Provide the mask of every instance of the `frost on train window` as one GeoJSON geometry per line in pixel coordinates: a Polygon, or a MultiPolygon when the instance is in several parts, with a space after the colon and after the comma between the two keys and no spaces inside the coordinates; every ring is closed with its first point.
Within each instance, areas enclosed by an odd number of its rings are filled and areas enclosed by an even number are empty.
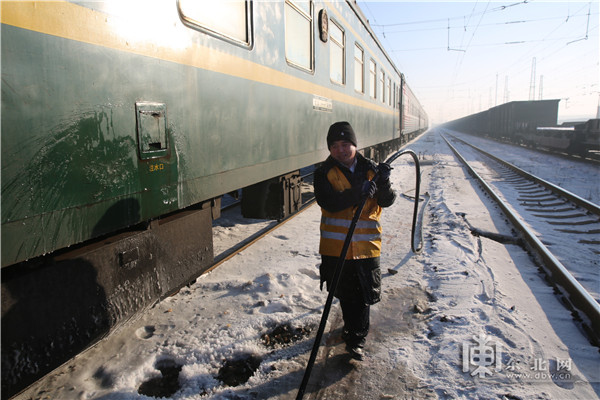
{"type": "Polygon", "coordinates": [[[247,46],[251,46],[251,16],[250,1],[233,0],[227,1],[199,0],[178,0],[178,10],[181,17],[185,24],[191,27],[205,32],[218,37],[224,38],[235,43],[247,46]]]}
{"type": "Polygon", "coordinates": [[[332,19],[329,25],[330,39],[330,77],[333,82],[341,84],[345,84],[345,62],[344,64],[345,56],[344,32],[332,19]]]}
{"type": "Polygon", "coordinates": [[[309,71],[313,71],[313,30],[312,7],[312,1],[293,1],[287,0],[285,3],[285,44],[286,58],[289,63],[295,66],[309,71]]]}
{"type": "Polygon", "coordinates": [[[364,93],[364,51],[359,45],[355,43],[354,67],[354,71],[355,89],[358,93],[364,93]]]}
{"type": "Polygon", "coordinates": [[[370,97],[374,99],[376,98],[376,65],[375,61],[372,59],[370,60],[369,71],[369,89],[370,97]]]}
{"type": "Polygon", "coordinates": [[[381,93],[381,100],[384,104],[385,102],[385,73],[382,69],[380,72],[380,76],[378,86],[378,92],[381,93]]]}

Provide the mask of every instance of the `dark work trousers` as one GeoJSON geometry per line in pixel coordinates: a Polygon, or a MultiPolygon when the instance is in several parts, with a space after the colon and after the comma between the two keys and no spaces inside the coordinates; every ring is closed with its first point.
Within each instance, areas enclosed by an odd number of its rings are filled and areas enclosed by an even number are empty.
{"type": "MultiPolygon", "coordinates": [[[[379,264],[379,257],[367,259],[353,260],[346,260],[335,295],[340,301],[344,322],[344,340],[350,345],[362,347],[369,330],[370,305],[380,301],[381,279],[379,264]]],[[[328,290],[338,261],[338,257],[322,256],[322,263],[320,267],[321,282],[326,282],[328,290]]]]}
{"type": "Polygon", "coordinates": [[[370,305],[364,303],[361,298],[361,301],[347,300],[340,300],[340,303],[343,315],[344,323],[344,327],[343,338],[349,345],[363,347],[367,335],[369,331],[370,305]]]}

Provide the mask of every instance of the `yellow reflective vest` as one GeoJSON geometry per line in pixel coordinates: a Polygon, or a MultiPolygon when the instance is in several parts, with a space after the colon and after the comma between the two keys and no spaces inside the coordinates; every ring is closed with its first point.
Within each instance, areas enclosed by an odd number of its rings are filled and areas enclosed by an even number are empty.
{"type": "MultiPolygon", "coordinates": [[[[382,230],[379,221],[381,213],[381,208],[377,203],[377,198],[368,198],[355,230],[345,260],[380,257],[381,251],[381,236],[382,230]]],[[[322,215],[320,227],[321,235],[319,251],[320,255],[339,257],[341,253],[349,228],[357,207],[350,207],[337,212],[330,212],[322,208],[322,215]]],[[[334,190],[341,192],[347,189],[351,189],[351,184],[340,169],[336,166],[330,169],[327,174],[327,178],[334,190]]],[[[374,177],[375,172],[369,170],[367,175],[370,180],[374,177]]]]}

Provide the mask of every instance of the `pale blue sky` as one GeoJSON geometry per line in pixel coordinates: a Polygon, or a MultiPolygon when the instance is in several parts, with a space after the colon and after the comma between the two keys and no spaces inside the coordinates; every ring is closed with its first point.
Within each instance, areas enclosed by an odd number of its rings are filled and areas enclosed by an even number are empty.
{"type": "Polygon", "coordinates": [[[449,2],[445,1],[393,1],[377,2],[368,0],[357,2],[382,43],[426,109],[433,123],[438,123],[468,115],[508,101],[529,100],[531,91],[539,99],[541,86],[543,99],[562,99],[559,104],[559,121],[596,117],[599,98],[599,18],[598,1],[544,1],[540,0],[476,1],[449,2]],[[535,57],[535,91],[532,87],[532,65],[535,57]]]}

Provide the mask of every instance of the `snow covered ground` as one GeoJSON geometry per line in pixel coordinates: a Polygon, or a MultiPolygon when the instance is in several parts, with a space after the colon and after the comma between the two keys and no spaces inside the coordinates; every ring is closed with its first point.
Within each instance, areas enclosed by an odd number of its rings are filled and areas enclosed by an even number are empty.
{"type": "MultiPolygon", "coordinates": [[[[593,164],[581,161],[574,161],[567,158],[550,156],[546,154],[535,152],[523,147],[503,143],[493,142],[493,146],[486,149],[490,153],[528,172],[574,193],[583,198],[596,204],[600,204],[600,168],[597,164],[593,164]],[[550,165],[547,161],[552,160],[550,165]]],[[[473,136],[450,131],[450,133],[477,146],[483,146],[490,141],[473,136]]]]}
{"type": "MultiPolygon", "coordinates": [[[[537,196],[531,194],[532,187],[517,189],[520,185],[498,171],[486,161],[487,157],[479,154],[469,146],[454,142],[463,157],[467,159],[476,172],[485,179],[497,195],[510,205],[510,210],[519,215],[529,229],[535,232],[539,239],[578,281],[596,301],[600,301],[600,260],[598,256],[598,245],[590,243],[600,243],[600,221],[598,216],[590,214],[581,209],[576,210],[573,206],[558,199],[550,201],[551,196],[537,196]],[[555,207],[546,207],[538,206],[538,201],[544,197],[547,199],[542,202],[546,205],[554,203],[555,207]]],[[[600,184],[589,178],[599,178],[600,166],[588,163],[573,162],[563,158],[553,160],[550,168],[542,165],[542,159],[538,158],[533,161],[523,162],[523,155],[532,152],[519,147],[503,145],[500,149],[495,142],[492,151],[499,155],[505,155],[517,163],[526,165],[528,169],[544,175],[554,182],[561,182],[561,186],[567,186],[581,198],[585,192],[597,204],[596,197],[600,184]]],[[[468,135],[462,138],[471,139],[468,135]]]]}
{"type": "MultiPolygon", "coordinates": [[[[305,398],[336,399],[401,399],[406,398],[479,399],[597,399],[600,394],[600,355],[597,348],[590,345],[529,256],[519,247],[472,236],[468,224],[482,230],[511,235],[511,227],[454,158],[435,129],[408,146],[425,157],[422,167],[422,190],[431,196],[424,213],[424,251],[417,256],[410,252],[410,230],[415,171],[409,157],[396,160],[391,180],[398,193],[405,193],[383,215],[383,301],[373,307],[365,360],[361,363],[348,359],[339,340],[341,322],[338,303],[334,303],[323,345],[305,398]]],[[[177,370],[172,399],[293,399],[300,384],[327,293],[319,291],[318,250],[320,211],[316,204],[179,293],[165,300],[22,394],[19,398],[126,400],[152,398],[137,391],[177,370]],[[311,334],[287,345],[266,346],[262,337],[276,327],[288,324],[293,328],[312,328],[311,334]],[[224,364],[242,358],[257,371],[244,383],[230,387],[222,383],[224,364]]],[[[215,230],[215,242],[223,242],[248,227],[226,219],[224,226],[215,230]]],[[[525,165],[539,154],[518,156],[525,165]]],[[[597,181],[597,170],[586,177],[588,183],[597,181]]],[[[584,174],[578,167],[570,171],[574,176],[584,174]]],[[[260,227],[268,222],[250,221],[260,227]]],[[[589,188],[590,197],[599,190],[589,188]]]]}

